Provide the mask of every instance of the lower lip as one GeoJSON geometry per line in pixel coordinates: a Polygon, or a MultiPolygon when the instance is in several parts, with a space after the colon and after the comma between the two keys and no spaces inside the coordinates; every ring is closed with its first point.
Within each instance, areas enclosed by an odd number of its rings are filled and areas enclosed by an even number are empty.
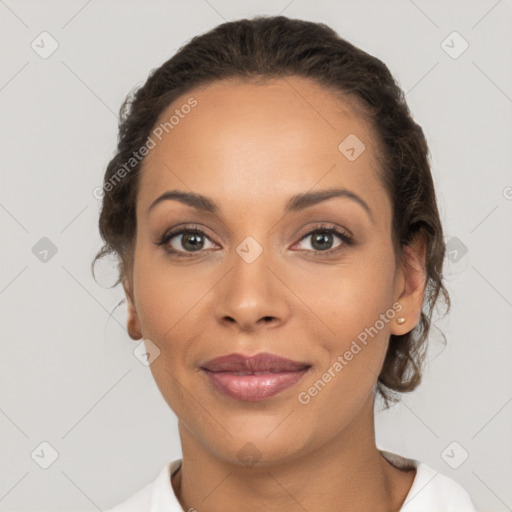
{"type": "Polygon", "coordinates": [[[210,381],[216,389],[228,396],[235,399],[247,401],[261,401],[276,395],[291,387],[301,380],[307,371],[307,369],[299,371],[287,371],[271,373],[244,375],[238,375],[234,373],[226,372],[213,372],[203,369],[202,371],[206,374],[210,381]]]}

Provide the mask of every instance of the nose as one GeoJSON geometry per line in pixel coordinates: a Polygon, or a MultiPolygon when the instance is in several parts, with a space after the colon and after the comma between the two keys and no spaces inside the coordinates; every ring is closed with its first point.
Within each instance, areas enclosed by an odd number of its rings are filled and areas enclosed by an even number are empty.
{"type": "Polygon", "coordinates": [[[268,259],[264,251],[256,260],[250,263],[246,261],[237,254],[233,257],[231,269],[217,288],[215,314],[218,321],[225,326],[245,332],[251,332],[260,329],[275,328],[287,322],[291,313],[290,300],[291,293],[284,283],[285,279],[276,268],[270,268],[268,259]]]}

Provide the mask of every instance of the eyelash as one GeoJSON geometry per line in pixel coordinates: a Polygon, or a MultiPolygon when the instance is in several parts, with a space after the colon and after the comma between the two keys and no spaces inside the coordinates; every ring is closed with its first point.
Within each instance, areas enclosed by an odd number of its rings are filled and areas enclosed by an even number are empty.
{"type": "MultiPolygon", "coordinates": [[[[351,247],[354,243],[353,237],[346,233],[331,225],[322,224],[315,227],[300,238],[299,242],[317,232],[333,234],[339,237],[343,243],[338,247],[324,251],[316,251],[306,250],[306,252],[311,252],[315,256],[330,255],[339,252],[346,245],[351,247]]],[[[189,227],[185,226],[169,232],[165,233],[157,244],[159,246],[163,246],[176,236],[188,233],[197,234],[205,237],[209,239],[205,232],[195,225],[189,227]]],[[[165,250],[169,253],[178,257],[190,257],[195,256],[198,251],[187,252],[177,251],[165,246],[165,250]]]]}

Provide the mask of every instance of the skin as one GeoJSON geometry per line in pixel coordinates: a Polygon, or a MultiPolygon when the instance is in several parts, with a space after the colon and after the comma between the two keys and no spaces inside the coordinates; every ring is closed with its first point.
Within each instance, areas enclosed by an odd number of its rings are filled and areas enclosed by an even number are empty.
{"type": "Polygon", "coordinates": [[[391,235],[392,204],[378,176],[376,137],[368,123],[331,91],[305,78],[289,77],[257,84],[236,79],[223,80],[191,91],[176,100],[160,118],[164,121],[192,95],[199,102],[149,153],[143,164],[137,199],[137,228],[133,264],[123,283],[128,302],[128,330],[156,344],[162,353],[149,367],[163,396],[178,418],[184,464],[171,484],[185,511],[192,507],[200,511],[303,511],[348,510],[352,511],[398,511],[413,482],[415,471],[400,471],[383,458],[375,445],[374,418],[375,385],[386,353],[390,334],[403,335],[419,323],[425,284],[425,245],[419,238],[405,250],[406,265],[399,265],[394,256],[391,235]],[[232,352],[251,354],[265,351],[313,365],[297,385],[265,401],[245,402],[232,399],[214,390],[198,367],[201,362],[232,352]],[[358,334],[374,324],[395,302],[400,302],[406,322],[399,326],[393,318],[306,406],[298,402],[298,393],[307,390],[349,347],[358,334]],[[285,203],[291,195],[341,186],[359,195],[371,208],[371,217],[356,201],[341,197],[331,198],[306,209],[284,215],[285,203]],[[181,234],[166,244],[192,257],[175,257],[156,244],[171,227],[194,224],[206,232],[203,248],[196,252],[183,245],[181,234]],[[211,198],[220,208],[220,214],[205,213],[174,200],[164,200],[147,213],[150,204],[168,189],[199,193],[211,198]],[[315,247],[312,231],[321,222],[352,232],[356,244],[349,246],[333,235],[330,248],[343,247],[330,256],[315,247]],[[248,235],[254,238],[264,251],[254,262],[248,264],[235,250],[248,235]],[[365,143],[365,150],[351,162],[337,148],[350,133],[365,143]],[[256,465],[246,464],[241,457],[249,441],[255,448],[256,465]]]}

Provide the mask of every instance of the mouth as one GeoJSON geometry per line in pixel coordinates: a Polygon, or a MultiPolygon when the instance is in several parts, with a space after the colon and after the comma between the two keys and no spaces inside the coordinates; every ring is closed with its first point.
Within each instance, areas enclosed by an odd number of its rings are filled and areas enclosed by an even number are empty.
{"type": "Polygon", "coordinates": [[[295,361],[268,353],[261,353],[254,356],[245,356],[241,354],[231,354],[213,359],[200,366],[212,386],[218,391],[234,399],[251,402],[264,400],[282,392],[298,383],[311,368],[311,364],[295,361]]]}

